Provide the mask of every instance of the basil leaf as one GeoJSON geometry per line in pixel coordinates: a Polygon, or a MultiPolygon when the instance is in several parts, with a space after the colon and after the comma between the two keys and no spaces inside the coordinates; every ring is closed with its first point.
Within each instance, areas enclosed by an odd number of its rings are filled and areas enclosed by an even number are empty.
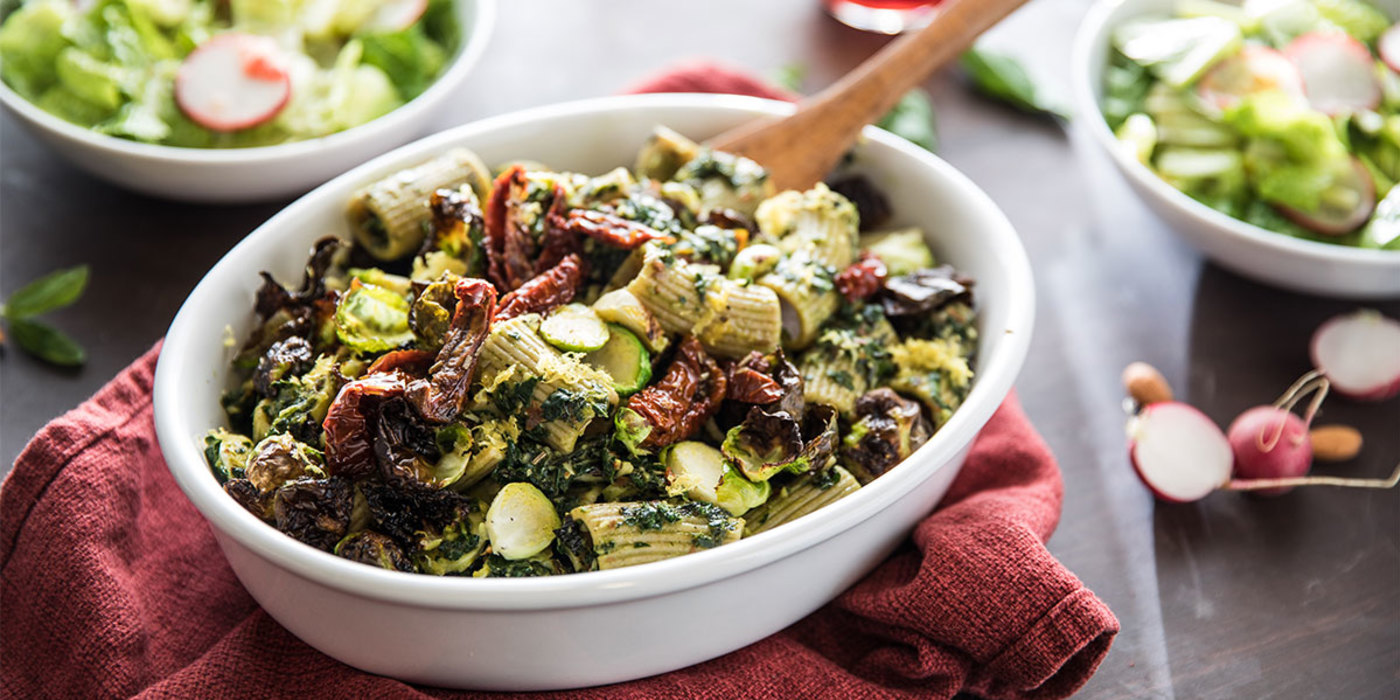
{"type": "Polygon", "coordinates": [[[80,297],[86,285],[88,277],[88,267],[83,265],[54,272],[30,283],[12,294],[5,306],[5,316],[14,319],[23,319],[72,304],[80,297]]]}
{"type": "Polygon", "coordinates": [[[976,90],[987,96],[1004,102],[1020,110],[1034,114],[1048,114],[1069,121],[1070,115],[1064,108],[1040,95],[1038,89],[1022,66],[1014,57],[974,48],[965,52],[960,59],[960,63],[976,90]]]}
{"type": "Polygon", "coordinates": [[[77,366],[85,363],[86,355],[84,349],[64,333],[43,323],[20,318],[12,318],[9,323],[11,334],[16,342],[21,348],[47,362],[63,366],[77,366]]]}
{"type": "Polygon", "coordinates": [[[879,121],[877,125],[934,153],[938,146],[938,136],[935,116],[931,100],[921,89],[915,89],[905,94],[890,112],[879,121]]]}

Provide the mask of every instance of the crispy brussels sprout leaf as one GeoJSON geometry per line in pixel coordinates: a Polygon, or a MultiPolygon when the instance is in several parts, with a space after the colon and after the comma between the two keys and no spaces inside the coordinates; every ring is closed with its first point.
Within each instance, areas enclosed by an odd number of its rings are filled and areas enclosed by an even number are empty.
{"type": "Polygon", "coordinates": [[[272,345],[260,359],[254,377],[254,388],[260,396],[268,397],[273,395],[273,385],[281,379],[295,377],[304,373],[312,367],[315,353],[310,343],[303,337],[293,336],[278,341],[272,345]]]}
{"type": "Polygon", "coordinates": [[[770,413],[754,406],[741,424],[733,428],[727,433],[721,449],[725,457],[736,465],[745,477],[753,481],[765,481],[784,470],[800,473],[810,468],[810,462],[802,453],[803,446],[802,433],[799,424],[788,413],[781,411],[770,413]]]}
{"type": "Polygon", "coordinates": [[[811,469],[822,469],[836,450],[839,435],[838,426],[838,413],[833,407],[822,404],[815,404],[808,408],[803,420],[802,428],[803,440],[802,457],[808,460],[811,469]]]}
{"type": "Polygon", "coordinates": [[[381,352],[403,346],[413,341],[414,335],[408,320],[410,306],[406,298],[388,289],[355,280],[337,305],[334,319],[337,336],[342,343],[354,349],[367,352],[381,352]]]}
{"type": "Polygon", "coordinates": [[[892,318],[926,315],[952,302],[970,299],[972,281],[957,274],[951,266],[945,265],[939,267],[915,271],[907,275],[886,279],[885,288],[878,296],[886,315],[892,318]]]}
{"type": "Polygon", "coordinates": [[[423,532],[417,545],[416,560],[419,572],[438,575],[461,574],[469,570],[486,547],[483,515],[476,508],[469,511],[460,511],[455,519],[438,532],[423,532]]]}

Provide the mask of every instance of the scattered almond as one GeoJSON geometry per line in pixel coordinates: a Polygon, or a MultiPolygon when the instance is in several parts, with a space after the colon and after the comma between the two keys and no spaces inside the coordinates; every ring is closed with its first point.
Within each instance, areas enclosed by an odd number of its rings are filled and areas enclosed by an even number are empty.
{"type": "Polygon", "coordinates": [[[1337,424],[1314,427],[1310,432],[1310,440],[1314,459],[1318,460],[1338,462],[1353,459],[1359,452],[1363,444],[1363,438],[1359,431],[1349,426],[1337,424]]]}
{"type": "Polygon", "coordinates": [[[1173,392],[1163,375],[1154,367],[1144,362],[1133,362],[1126,367],[1122,374],[1122,381],[1129,395],[1140,405],[1145,406],[1155,403],[1173,400],[1173,392]]]}

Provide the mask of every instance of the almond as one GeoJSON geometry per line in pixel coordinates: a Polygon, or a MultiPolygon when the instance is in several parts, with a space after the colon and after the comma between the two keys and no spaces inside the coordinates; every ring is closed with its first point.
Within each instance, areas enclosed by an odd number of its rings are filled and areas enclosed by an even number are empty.
{"type": "Polygon", "coordinates": [[[1359,452],[1363,444],[1363,438],[1359,431],[1349,426],[1337,424],[1314,427],[1310,432],[1310,440],[1314,459],[1318,460],[1338,462],[1353,459],[1359,452]]]}
{"type": "Polygon", "coordinates": [[[1122,374],[1122,381],[1129,395],[1140,405],[1144,406],[1173,399],[1173,392],[1163,375],[1154,367],[1144,362],[1133,362],[1126,367],[1122,374]]]}

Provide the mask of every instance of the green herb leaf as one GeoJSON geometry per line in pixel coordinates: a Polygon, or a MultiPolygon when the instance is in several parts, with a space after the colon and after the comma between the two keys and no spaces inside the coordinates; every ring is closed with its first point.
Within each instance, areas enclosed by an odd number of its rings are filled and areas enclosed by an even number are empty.
{"type": "Polygon", "coordinates": [[[790,63],[778,68],[773,77],[773,81],[778,85],[793,92],[801,93],[808,70],[806,65],[802,63],[790,63]]]}
{"type": "Polygon", "coordinates": [[[934,153],[938,146],[937,126],[932,103],[926,93],[918,88],[905,94],[890,112],[879,121],[877,125],[934,153]]]}
{"type": "Polygon", "coordinates": [[[80,297],[87,283],[89,268],[85,265],[57,271],[32,282],[13,293],[5,306],[4,315],[12,319],[23,319],[72,304],[80,297]]]}
{"type": "Polygon", "coordinates": [[[1020,110],[1034,114],[1048,114],[1067,121],[1071,117],[1064,108],[1039,94],[1039,90],[1019,62],[1010,56],[973,48],[963,54],[960,61],[975,89],[987,96],[1004,102],[1020,110]]]}
{"type": "Polygon", "coordinates": [[[85,363],[86,355],[84,349],[64,333],[43,323],[21,318],[11,318],[9,324],[11,334],[16,342],[21,348],[47,362],[63,366],[77,366],[85,363]]]}

